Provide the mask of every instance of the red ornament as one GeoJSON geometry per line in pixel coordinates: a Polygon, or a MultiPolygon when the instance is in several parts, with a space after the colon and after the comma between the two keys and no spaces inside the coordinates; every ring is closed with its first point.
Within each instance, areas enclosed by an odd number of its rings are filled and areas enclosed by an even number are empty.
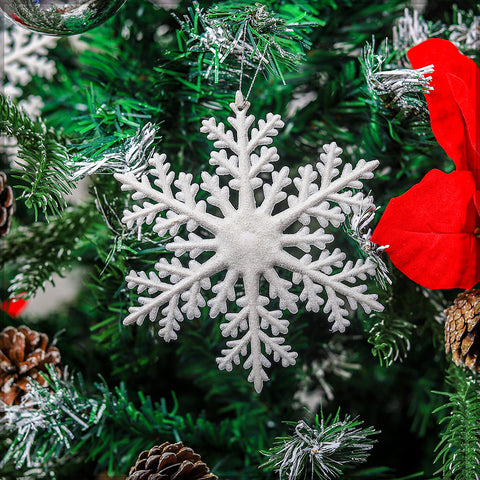
{"type": "Polygon", "coordinates": [[[480,110],[480,70],[472,60],[460,53],[451,42],[439,39],[430,39],[411,49],[408,54],[413,67],[418,68],[433,64],[435,70],[432,74],[433,91],[426,95],[433,134],[439,143],[456,165],[458,171],[448,174],[433,169],[416,185],[402,195],[391,200],[371,237],[373,243],[390,246],[386,251],[397,268],[417,283],[430,289],[471,288],[480,281],[480,216],[480,122],[478,117],[480,110]]]}
{"type": "Polygon", "coordinates": [[[28,304],[28,301],[22,298],[25,293],[16,296],[10,299],[3,301],[0,306],[0,309],[6,312],[10,317],[15,318],[19,317],[23,312],[26,308],[28,304]]]}

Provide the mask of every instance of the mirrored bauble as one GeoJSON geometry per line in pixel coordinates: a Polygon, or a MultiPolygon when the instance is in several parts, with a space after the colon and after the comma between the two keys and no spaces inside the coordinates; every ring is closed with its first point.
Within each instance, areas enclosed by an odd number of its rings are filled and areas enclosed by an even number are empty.
{"type": "Polygon", "coordinates": [[[117,12],[126,0],[0,0],[0,9],[4,15],[18,25],[36,32],[53,35],[72,35],[84,32],[99,25],[107,20],[117,12]]]}

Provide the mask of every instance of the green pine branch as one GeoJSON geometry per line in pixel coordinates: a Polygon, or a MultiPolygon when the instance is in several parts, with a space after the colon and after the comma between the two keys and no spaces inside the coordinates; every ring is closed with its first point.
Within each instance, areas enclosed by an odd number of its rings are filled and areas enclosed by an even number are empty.
{"type": "MultiPolygon", "coordinates": [[[[47,366],[50,377],[48,387],[42,387],[35,380],[30,380],[31,388],[22,398],[20,405],[0,405],[0,429],[8,444],[0,464],[0,478],[6,473],[14,470],[18,472],[41,466],[45,472],[52,472],[50,478],[54,478],[57,467],[61,471],[63,464],[93,460],[101,470],[107,468],[111,475],[127,473],[141,451],[146,450],[165,441],[182,441],[200,453],[216,451],[220,461],[216,464],[203,457],[214,471],[233,468],[229,475],[233,480],[242,478],[234,468],[241,468],[235,457],[241,451],[250,459],[255,452],[249,450],[249,443],[256,443],[246,435],[254,426],[258,427],[256,412],[249,409],[237,418],[225,419],[213,422],[201,415],[182,414],[176,396],[172,391],[173,406],[168,407],[166,398],[161,398],[157,403],[139,391],[137,401],[131,400],[124,384],[112,389],[103,381],[97,382],[88,390],[81,375],[60,380],[54,369],[47,366]],[[228,457],[232,457],[232,464],[220,465],[228,457]]],[[[257,466],[244,465],[243,470],[255,471],[257,466]]]]}
{"type": "Polygon", "coordinates": [[[70,172],[67,164],[69,157],[65,141],[54,129],[49,129],[42,120],[33,121],[4,95],[0,95],[0,133],[15,137],[19,146],[17,163],[20,167],[13,170],[12,176],[22,181],[17,187],[22,191],[20,198],[25,199],[26,206],[34,209],[36,219],[39,212],[58,214],[67,204],[64,196],[70,194],[75,184],[70,178],[70,172]]]}
{"type": "Polygon", "coordinates": [[[12,295],[25,294],[26,298],[33,296],[39,288],[44,288],[47,282],[53,283],[52,277],[55,273],[61,276],[75,264],[78,258],[88,250],[89,245],[84,236],[94,225],[99,226],[101,219],[92,202],[75,207],[69,207],[58,216],[53,218],[48,222],[37,222],[27,226],[18,227],[8,235],[0,239],[0,267],[7,265],[13,265],[12,270],[17,272],[10,283],[9,290],[12,295]]]}
{"type": "Polygon", "coordinates": [[[95,384],[95,391],[93,395],[88,394],[82,377],[79,374],[75,380],[62,381],[51,367],[49,388],[44,388],[34,381],[30,381],[32,387],[22,400],[21,405],[1,406],[2,417],[0,421],[3,430],[10,434],[11,443],[0,464],[1,469],[13,463],[16,468],[31,467],[41,462],[45,470],[50,469],[64,457],[81,456],[82,452],[88,452],[86,459],[95,459],[100,464],[108,467],[110,471],[126,471],[129,465],[133,465],[139,452],[153,445],[156,439],[169,438],[173,437],[179,441],[179,431],[185,427],[185,419],[176,413],[178,405],[174,405],[172,411],[168,410],[164,399],[157,403],[139,393],[140,406],[129,400],[124,384],[110,391],[105,382],[95,384]]]}
{"type": "Polygon", "coordinates": [[[395,362],[404,359],[410,349],[412,333],[415,329],[415,325],[404,319],[393,315],[387,312],[380,317],[375,315],[371,317],[376,320],[368,332],[368,342],[373,345],[371,350],[374,357],[378,357],[380,365],[390,366],[395,362]]]}
{"type": "Polygon", "coordinates": [[[221,76],[237,80],[243,74],[250,76],[254,75],[257,69],[275,75],[285,84],[284,69],[288,71],[297,69],[304,60],[306,51],[312,46],[308,36],[314,27],[325,25],[324,21],[320,19],[318,9],[310,5],[293,3],[267,1],[254,3],[243,0],[221,2],[205,11],[196,3],[194,7],[189,9],[189,15],[179,20],[182,30],[177,34],[181,49],[199,53],[197,74],[208,77],[213,70],[216,84],[221,76]]]}
{"type": "Polygon", "coordinates": [[[480,388],[476,376],[464,368],[457,367],[452,363],[448,369],[446,381],[451,388],[451,392],[435,392],[447,398],[447,402],[433,412],[441,416],[439,423],[445,426],[436,449],[438,453],[435,462],[441,462],[442,466],[437,473],[441,473],[444,480],[477,480],[480,472],[480,388]]]}

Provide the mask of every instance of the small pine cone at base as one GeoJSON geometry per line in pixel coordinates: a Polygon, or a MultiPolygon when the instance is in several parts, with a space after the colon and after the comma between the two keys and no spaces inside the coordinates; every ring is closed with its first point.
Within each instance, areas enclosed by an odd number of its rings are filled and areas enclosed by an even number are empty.
{"type": "Polygon", "coordinates": [[[14,197],[11,187],[7,185],[7,178],[5,173],[0,171],[0,237],[8,233],[10,227],[11,219],[13,212],[14,197]]]}
{"type": "Polygon", "coordinates": [[[17,329],[10,326],[0,332],[0,400],[8,405],[18,405],[29,386],[29,378],[36,380],[42,386],[46,384],[48,375],[46,368],[46,364],[53,364],[59,376],[62,377],[62,370],[59,365],[61,358],[60,353],[57,347],[48,345],[49,340],[47,335],[32,330],[25,326],[21,326],[17,329]]]}
{"type": "Polygon", "coordinates": [[[210,472],[208,467],[201,459],[200,455],[196,454],[191,448],[185,447],[182,442],[172,444],[166,442],[158,446],[152,447],[150,450],[142,452],[139,456],[135,465],[132,467],[126,480],[218,480],[217,476],[210,472]]]}
{"type": "Polygon", "coordinates": [[[447,316],[445,326],[445,339],[446,353],[452,352],[452,359],[456,365],[462,364],[474,371],[480,372],[480,289],[471,289],[459,294],[452,305],[445,312],[447,316]]]}

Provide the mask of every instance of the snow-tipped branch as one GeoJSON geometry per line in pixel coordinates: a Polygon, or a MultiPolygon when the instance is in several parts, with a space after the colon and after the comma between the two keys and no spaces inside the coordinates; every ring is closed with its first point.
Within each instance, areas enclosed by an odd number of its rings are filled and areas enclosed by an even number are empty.
{"type": "Polygon", "coordinates": [[[361,427],[362,422],[355,418],[351,419],[348,415],[341,421],[339,409],[334,416],[331,415],[325,418],[322,411],[320,417],[316,415],[313,429],[303,419],[295,425],[293,433],[286,437],[276,438],[273,447],[263,453],[270,458],[261,467],[277,471],[281,480],[297,480],[316,475],[319,480],[332,480],[339,477],[350,464],[365,462],[375,442],[369,437],[377,433],[372,427],[365,428],[361,427]]]}
{"type": "MultiPolygon", "coordinates": [[[[167,410],[167,400],[162,398],[155,402],[140,392],[135,402],[129,398],[125,384],[111,389],[100,379],[88,391],[81,375],[64,379],[59,379],[53,367],[49,372],[51,380],[48,386],[41,386],[34,380],[30,380],[30,388],[19,405],[0,405],[0,427],[11,441],[2,459],[1,467],[13,464],[16,479],[27,465],[40,466],[38,474],[45,473],[47,478],[57,464],[74,463],[78,460],[78,451],[85,451],[101,469],[109,469],[111,475],[124,473],[134,464],[139,452],[147,445],[153,445],[160,438],[169,438],[180,433],[183,438],[191,434],[188,430],[197,428],[196,421],[188,420],[177,414],[178,405],[174,396],[172,410],[167,410]]],[[[202,418],[203,428],[209,422],[202,418]]]]}

